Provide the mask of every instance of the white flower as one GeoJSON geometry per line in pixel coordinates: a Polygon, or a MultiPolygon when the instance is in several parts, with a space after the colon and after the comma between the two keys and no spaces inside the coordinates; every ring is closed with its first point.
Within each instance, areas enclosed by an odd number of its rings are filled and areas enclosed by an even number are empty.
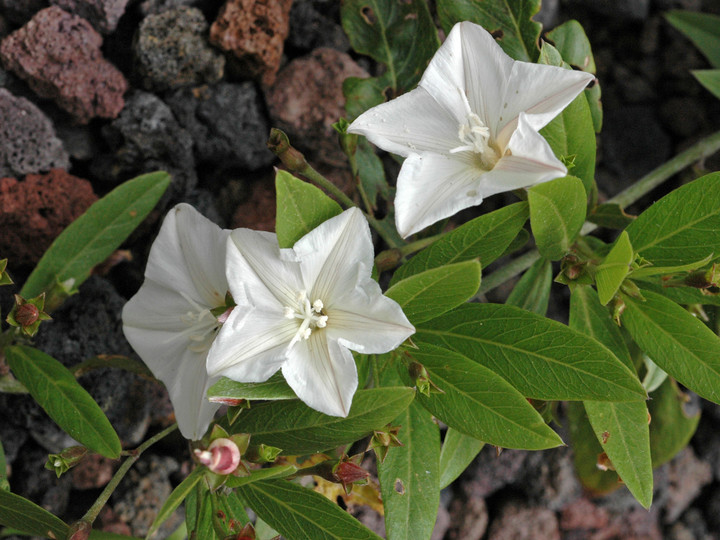
{"type": "Polygon", "coordinates": [[[186,439],[197,440],[203,436],[219,405],[210,403],[206,397],[207,390],[218,378],[209,378],[206,371],[206,356],[220,324],[211,310],[224,306],[228,288],[225,272],[226,241],[231,231],[222,230],[187,204],[179,204],[169,212],[151,249],[145,273],[145,282],[123,309],[123,330],[129,342],[155,375],[167,387],[181,433],[186,439]]]}
{"type": "Polygon", "coordinates": [[[373,262],[373,249],[368,223],[358,209],[350,209],[322,224],[299,240],[292,249],[280,249],[275,234],[242,229],[233,231],[228,242],[226,270],[231,293],[237,305],[223,326],[212,346],[207,359],[208,373],[212,376],[222,375],[241,382],[260,382],[266,380],[279,369],[298,397],[311,407],[329,415],[347,416],[358,382],[356,366],[350,349],[368,354],[389,352],[415,332],[397,303],[383,295],[378,284],[370,278],[373,262]]]}
{"type": "Polygon", "coordinates": [[[556,158],[547,142],[538,132],[576,97],[594,77],[590,73],[512,60],[482,27],[469,22],[457,23],[429,64],[417,88],[404,95],[366,111],[351,124],[347,132],[362,134],[382,149],[406,157],[398,178],[395,204],[397,229],[404,238],[464,208],[480,204],[486,196],[530,186],[566,175],[566,167],[556,158]]]}

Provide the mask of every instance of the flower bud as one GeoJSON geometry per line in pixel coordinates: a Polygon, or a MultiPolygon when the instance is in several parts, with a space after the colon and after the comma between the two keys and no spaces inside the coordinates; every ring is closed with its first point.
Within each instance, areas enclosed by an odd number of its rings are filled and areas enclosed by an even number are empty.
{"type": "Polygon", "coordinates": [[[85,521],[76,521],[70,528],[67,534],[66,538],[69,540],[87,540],[90,536],[92,529],[92,525],[85,521]]]}
{"type": "Polygon", "coordinates": [[[350,461],[342,461],[338,463],[333,472],[335,480],[341,484],[347,494],[349,486],[355,483],[363,483],[369,476],[369,472],[364,469],[360,466],[350,461]]]}
{"type": "Polygon", "coordinates": [[[206,466],[213,472],[220,475],[227,475],[232,473],[237,469],[240,464],[240,451],[236,443],[229,439],[225,438],[220,438],[213,441],[206,450],[195,449],[194,453],[199,462],[206,466]]]}
{"type": "Polygon", "coordinates": [[[77,445],[66,448],[58,454],[49,454],[45,467],[48,470],[55,471],[58,478],[70,469],[78,464],[87,454],[87,449],[83,446],[77,445]]]}
{"type": "Polygon", "coordinates": [[[39,312],[38,308],[34,305],[29,303],[24,303],[26,304],[19,305],[15,313],[15,320],[23,327],[29,326],[37,321],[39,317],[39,312]]]}

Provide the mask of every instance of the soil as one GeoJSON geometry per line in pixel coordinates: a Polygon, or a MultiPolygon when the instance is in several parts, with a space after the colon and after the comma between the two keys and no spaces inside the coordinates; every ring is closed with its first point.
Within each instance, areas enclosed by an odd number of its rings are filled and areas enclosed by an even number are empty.
{"type": "MultiPolygon", "coordinates": [[[[343,115],[342,81],[346,77],[378,73],[376,64],[353,53],[339,23],[339,3],[329,0],[13,0],[0,0],[0,251],[17,283],[21,284],[52,239],[98,197],[132,176],[164,168],[173,175],[172,185],[155,210],[110,262],[102,267],[42,327],[35,344],[69,367],[97,354],[135,355],[121,334],[121,306],[140,286],[148,249],[166,209],[185,200],[223,227],[248,227],[270,230],[274,227],[273,167],[280,166],[265,145],[270,126],[281,126],[314,165],[346,189],[349,175],[329,125],[343,115]]],[[[622,486],[608,496],[596,497],[583,490],[574,473],[571,447],[533,453],[485,448],[462,476],[442,493],[434,540],[565,539],[720,539],[720,406],[696,399],[703,416],[691,445],[655,472],[655,503],[646,512],[622,486]]],[[[695,48],[663,20],[662,12],[675,8],[720,13],[715,0],[546,0],[539,16],[547,30],[573,17],[583,24],[592,44],[603,96],[604,124],[599,138],[597,178],[601,198],[607,198],[720,126],[720,104],[692,78],[688,70],[708,67],[695,48]]],[[[99,458],[89,459],[59,479],[42,467],[48,454],[73,444],[29,397],[0,394],[0,435],[10,467],[12,489],[72,522],[85,512],[119,464],[99,458]]],[[[144,536],[155,511],[192,466],[186,444],[178,435],[152,448],[123,482],[97,523],[107,531],[144,536]]],[[[172,410],[163,386],[113,368],[82,375],[80,381],[108,413],[127,449],[173,421],[172,410]]],[[[681,174],[628,209],[635,214],[698,171],[681,174]]],[[[367,507],[354,510],[363,522],[383,534],[382,519],[367,507]]],[[[500,196],[483,203],[483,212],[508,203],[512,197],[500,196]]],[[[6,314],[14,288],[1,287],[0,305],[6,314]]],[[[488,295],[490,301],[503,301],[512,283],[488,295]]],[[[720,170],[719,155],[700,165],[706,170],[720,170]]],[[[567,308],[558,303],[549,315],[563,321],[567,308]]],[[[168,535],[182,519],[181,511],[159,535],[168,535]]]]}

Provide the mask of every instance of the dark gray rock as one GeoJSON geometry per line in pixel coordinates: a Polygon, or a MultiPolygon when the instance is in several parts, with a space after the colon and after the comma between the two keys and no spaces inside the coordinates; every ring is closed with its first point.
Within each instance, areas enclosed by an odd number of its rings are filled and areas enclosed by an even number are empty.
{"type": "Polygon", "coordinates": [[[31,443],[26,443],[21,450],[22,459],[18,459],[14,467],[11,482],[13,492],[37,502],[45,509],[56,515],[62,515],[68,507],[71,484],[69,474],[58,479],[53,471],[44,469],[44,464],[47,460],[47,451],[31,443]]]}
{"type": "Polygon", "coordinates": [[[317,9],[315,3],[310,0],[296,0],[293,4],[290,11],[290,31],[284,46],[296,49],[301,52],[308,52],[318,47],[328,47],[345,52],[350,49],[350,43],[341,26],[328,16],[327,5],[317,9]]]}
{"type": "Polygon", "coordinates": [[[595,0],[591,2],[587,2],[584,0],[569,0],[567,3],[571,5],[575,4],[589,7],[593,11],[599,14],[621,19],[638,20],[644,20],[649,16],[650,0],[595,0]]]}
{"type": "Polygon", "coordinates": [[[481,451],[465,473],[459,480],[461,489],[465,494],[467,498],[485,498],[502,488],[515,483],[521,479],[525,470],[524,465],[529,453],[521,450],[504,450],[498,455],[495,448],[488,445],[481,451]]]}
{"type": "Polygon", "coordinates": [[[582,495],[582,488],[575,473],[572,456],[572,452],[569,447],[560,447],[550,450],[529,453],[524,465],[524,478],[533,480],[522,483],[521,487],[528,493],[533,501],[544,508],[558,511],[582,495]]]}
{"type": "Polygon", "coordinates": [[[669,464],[669,472],[668,499],[665,505],[665,513],[663,521],[668,524],[673,523],[689,506],[699,495],[703,487],[712,481],[712,472],[710,464],[700,461],[696,456],[691,447],[686,447],[677,454],[669,464]]]}
{"type": "Polygon", "coordinates": [[[140,10],[143,15],[159,14],[159,13],[180,7],[194,6],[199,0],[145,0],[139,4],[140,10]]]}
{"type": "Polygon", "coordinates": [[[0,0],[0,13],[9,21],[17,25],[21,25],[28,21],[35,13],[48,5],[48,0],[0,0]]]}
{"type": "Polygon", "coordinates": [[[210,47],[205,37],[208,25],[201,11],[190,7],[180,7],[154,15],[147,16],[141,23],[136,35],[133,49],[136,62],[136,68],[144,87],[149,90],[165,90],[205,83],[215,83],[221,79],[224,71],[225,59],[223,55],[210,47]]]}
{"type": "Polygon", "coordinates": [[[42,111],[25,98],[14,96],[5,89],[0,88],[0,177],[19,177],[26,174],[47,171],[53,168],[68,168],[69,158],[63,147],[62,142],[57,138],[52,124],[42,111]]]}
{"type": "Polygon", "coordinates": [[[515,502],[509,502],[501,508],[499,516],[491,523],[488,535],[488,540],[560,540],[560,533],[558,520],[554,512],[546,508],[528,506],[523,503],[515,502]]]}
{"type": "Polygon", "coordinates": [[[171,201],[179,201],[194,188],[197,182],[192,147],[192,138],[178,123],[167,105],[153,94],[137,91],[130,96],[124,109],[118,119],[103,128],[103,135],[113,153],[100,156],[94,163],[93,169],[97,177],[110,183],[115,184],[146,172],[164,170],[170,173],[173,179],[161,202],[161,207],[171,201]]]}
{"type": "Polygon", "coordinates": [[[124,12],[129,0],[50,0],[51,4],[56,5],[69,12],[87,20],[99,31],[104,34],[113,32],[116,28],[120,18],[124,12]]]}
{"type": "Polygon", "coordinates": [[[192,135],[197,163],[210,162],[216,169],[223,170],[237,168],[248,170],[255,170],[270,164],[274,159],[274,155],[267,149],[266,142],[269,134],[270,126],[264,110],[261,98],[252,81],[238,84],[222,83],[215,86],[178,90],[166,100],[179,122],[192,135]]]}

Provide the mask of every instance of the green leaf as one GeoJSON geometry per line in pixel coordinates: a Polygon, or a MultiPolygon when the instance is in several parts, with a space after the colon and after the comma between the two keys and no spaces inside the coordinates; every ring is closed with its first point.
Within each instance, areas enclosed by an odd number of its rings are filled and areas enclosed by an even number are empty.
{"type": "Polygon", "coordinates": [[[667,378],[667,373],[657,366],[647,355],[643,355],[643,360],[646,367],[646,373],[642,382],[643,386],[648,393],[655,391],[667,378]]]}
{"type": "Polygon", "coordinates": [[[646,278],[650,276],[661,275],[666,275],[690,272],[701,268],[709,263],[713,258],[712,254],[699,261],[681,265],[669,266],[660,267],[660,266],[648,265],[633,271],[632,276],[633,279],[639,279],[646,278]]]}
{"type": "Polygon", "coordinates": [[[199,482],[191,492],[187,496],[185,505],[186,509],[186,521],[188,537],[197,539],[210,540],[217,538],[214,531],[213,522],[212,494],[210,492],[206,482],[199,482]]]}
{"type": "Polygon", "coordinates": [[[245,509],[246,504],[236,491],[218,490],[211,493],[212,512],[215,517],[213,523],[217,537],[223,539],[228,537],[233,538],[233,528],[238,529],[249,523],[250,520],[245,509]]]}
{"type": "Polygon", "coordinates": [[[378,194],[387,200],[390,199],[388,186],[382,162],[366,139],[361,136],[358,140],[357,150],[355,156],[358,168],[358,173],[364,189],[372,205],[376,207],[378,194]]]}
{"type": "Polygon", "coordinates": [[[549,304],[550,290],[552,283],[552,267],[550,261],[541,258],[534,263],[524,274],[515,286],[506,301],[506,303],[541,315],[545,315],[549,304]]]}
{"type": "Polygon", "coordinates": [[[685,386],[708,400],[720,403],[720,339],[710,329],[684,309],[666,298],[653,292],[642,290],[645,302],[623,295],[626,306],[621,319],[622,323],[638,345],[657,365],[685,386]]]}
{"type": "Polygon", "coordinates": [[[692,70],[691,72],[700,83],[717,98],[720,99],[720,69],[715,69],[713,70],[692,70]]]}
{"type": "Polygon", "coordinates": [[[710,294],[704,294],[702,290],[695,288],[682,286],[678,287],[667,287],[660,283],[661,280],[650,281],[645,278],[637,283],[642,289],[652,291],[665,297],[676,303],[688,305],[695,304],[720,305],[720,295],[710,294]]]}
{"type": "MultiPolygon", "coordinates": [[[[141,540],[137,537],[133,537],[125,535],[104,531],[92,530],[89,537],[90,540],[141,540]]],[[[173,540],[169,536],[166,540],[173,540]]],[[[185,538],[185,536],[182,537],[185,538]]]]}
{"type": "Polygon", "coordinates": [[[684,410],[688,397],[679,390],[676,383],[668,378],[651,396],[649,403],[649,411],[651,416],[650,429],[650,443],[653,466],[658,467],[669,461],[683,448],[688,444],[696,430],[700,419],[700,410],[690,415],[684,410]]]}
{"type": "Polygon", "coordinates": [[[603,125],[603,112],[601,99],[602,95],[600,84],[596,81],[594,85],[591,86],[584,91],[586,96],[589,108],[591,113],[594,129],[596,133],[600,133],[603,125]]]}
{"type": "Polygon", "coordinates": [[[8,472],[7,471],[7,465],[6,458],[3,446],[0,440],[0,491],[9,491],[10,489],[9,483],[7,479],[8,472]]]}
{"type": "Polygon", "coordinates": [[[467,261],[429,270],[411,276],[394,284],[385,294],[399,304],[410,321],[415,325],[434,318],[456,307],[471,298],[477,291],[480,285],[481,277],[481,265],[476,261],[467,261]]]}
{"type": "MultiPolygon", "coordinates": [[[[590,193],[594,182],[596,155],[595,127],[587,98],[587,94],[584,92],[579,95],[557,116],[539,132],[547,140],[556,156],[562,158],[571,159],[573,164],[569,171],[573,175],[581,179],[586,193],[590,193]]],[[[544,41],[541,52],[540,63],[559,66],[563,66],[562,60],[556,63],[557,56],[553,54],[547,54],[546,50],[555,49],[549,44],[544,41]]]]}
{"type": "Polygon", "coordinates": [[[689,183],[665,196],[646,210],[632,223],[628,226],[627,231],[634,249],[646,259],[658,266],[670,266],[688,263],[700,260],[713,253],[715,257],[720,256],[720,235],[716,233],[720,228],[720,173],[711,173],[689,183]]]}
{"type": "Polygon", "coordinates": [[[232,427],[233,431],[251,434],[253,444],[265,444],[281,448],[284,455],[316,453],[358,440],[372,431],[383,427],[407,407],[414,397],[414,390],[406,387],[397,388],[380,388],[357,391],[347,418],[329,416],[314,410],[298,400],[261,403],[242,413],[232,427]]]}
{"type": "Polygon", "coordinates": [[[47,413],[53,421],[74,439],[91,450],[113,459],[120,457],[121,445],[118,436],[100,407],[65,367],[52,357],[36,349],[25,346],[13,346],[5,349],[6,356],[11,369],[15,375],[26,387],[32,396],[47,413]]]}
{"type": "Polygon", "coordinates": [[[631,270],[631,264],[635,258],[635,254],[626,231],[623,231],[618,238],[603,262],[597,269],[595,277],[599,300],[602,305],[607,305],[617,292],[625,279],[631,270]]]}
{"type": "Polygon", "coordinates": [[[469,260],[478,259],[485,268],[492,262],[501,256],[521,230],[528,217],[528,206],[526,202],[519,202],[473,219],[447,234],[429,247],[416,255],[396,271],[391,283],[391,285],[409,276],[433,268],[469,260]]]}
{"type": "Polygon", "coordinates": [[[44,292],[49,292],[59,282],[74,280],[71,286],[74,291],[89,276],[92,268],[109,257],[145,218],[163,194],[170,182],[170,176],[163,171],[140,176],[124,183],[96,202],[81,216],[67,227],[54,241],[28,278],[19,294],[25,298],[32,298],[44,292]]]}
{"type": "Polygon", "coordinates": [[[355,77],[348,77],[343,83],[343,92],[345,99],[345,109],[348,116],[348,120],[352,121],[367,110],[386,101],[386,97],[384,93],[386,88],[382,81],[378,78],[369,78],[363,79],[355,77]]]}
{"type": "Polygon", "coordinates": [[[571,175],[533,186],[528,191],[528,200],[530,207],[531,228],[537,244],[538,249],[545,258],[552,260],[560,260],[569,250],[585,220],[587,194],[582,182],[577,178],[571,175]]]}
{"type": "Polygon", "coordinates": [[[416,399],[436,417],[451,427],[476,439],[501,447],[538,450],[554,447],[562,444],[560,437],[546,425],[543,419],[522,394],[504,379],[489,369],[456,352],[419,342],[419,349],[412,352],[413,358],[422,364],[427,371],[431,381],[443,392],[431,392],[429,396],[418,393],[416,399]]]}
{"type": "Polygon", "coordinates": [[[383,87],[389,86],[395,95],[411,89],[417,84],[429,61],[439,46],[439,40],[425,0],[408,0],[401,2],[390,0],[344,0],[341,6],[341,22],[353,48],[358,53],[368,55],[378,62],[385,65],[387,71],[378,79],[383,87]]]}
{"type": "Polygon", "coordinates": [[[259,383],[242,383],[223,377],[222,377],[213,385],[208,390],[207,394],[210,401],[223,403],[229,400],[238,400],[242,399],[249,400],[276,400],[297,399],[295,392],[291,389],[280,372],[278,372],[265,382],[259,383]]]}
{"type": "Polygon", "coordinates": [[[255,523],[255,531],[257,540],[274,540],[280,534],[276,531],[269,525],[260,518],[258,517],[255,523]]]}
{"type": "Polygon", "coordinates": [[[195,485],[202,480],[207,470],[204,466],[198,466],[176,487],[165,501],[155,517],[149,529],[145,538],[149,539],[159,528],[175,511],[195,488],[195,485]]]}
{"type": "Polygon", "coordinates": [[[133,373],[150,380],[155,380],[154,376],[146,364],[136,359],[120,355],[98,355],[73,366],[70,370],[76,378],[86,374],[93,370],[98,369],[112,368],[121,369],[133,373]]]}
{"type": "Polygon", "coordinates": [[[362,525],[345,511],[322,495],[311,490],[283,480],[274,480],[249,484],[237,488],[238,492],[258,516],[285,537],[294,540],[380,540],[377,535],[362,525]]]}
{"type": "Polygon", "coordinates": [[[384,461],[377,464],[379,478],[385,515],[385,527],[388,540],[412,540],[424,538],[430,538],[435,524],[439,503],[439,465],[440,443],[439,429],[426,410],[417,403],[413,403],[392,422],[401,427],[399,437],[404,446],[391,448],[384,461]]]}
{"type": "Polygon", "coordinates": [[[647,397],[633,372],[619,361],[608,349],[596,341],[557,322],[512,306],[492,304],[466,304],[438,318],[421,325],[413,339],[452,349],[485,366],[501,376],[527,397],[543,400],[641,401],[647,397]]]}
{"type": "Polygon", "coordinates": [[[291,248],[299,239],[325,221],[341,213],[342,209],[337,203],[316,187],[295,177],[286,171],[278,170],[276,176],[277,205],[276,220],[276,231],[280,248],[291,248]]]}
{"type": "Polygon", "coordinates": [[[681,32],[693,42],[708,60],[713,67],[720,68],[720,16],[707,13],[703,13],[675,10],[665,13],[665,16],[669,23],[681,32]]]}
{"type": "Polygon", "coordinates": [[[596,68],[590,42],[581,24],[575,20],[569,20],[547,33],[547,37],[553,42],[554,46],[568,64],[581,70],[592,73],[596,73],[596,68]]]}
{"type": "MultiPolygon", "coordinates": [[[[584,403],[589,420],[597,439],[618,473],[631,492],[644,507],[648,508],[652,500],[653,490],[652,464],[650,450],[647,406],[643,403],[634,402],[618,403],[590,401],[584,403]]],[[[574,287],[571,298],[570,327],[587,334],[617,353],[619,358],[632,367],[632,361],[621,333],[593,290],[586,286],[574,287]]]]}
{"type": "Polygon", "coordinates": [[[616,229],[625,229],[634,220],[634,216],[627,214],[618,204],[610,203],[604,203],[595,207],[587,217],[587,220],[601,227],[616,229]]]}
{"type": "Polygon", "coordinates": [[[16,494],[0,489],[0,524],[21,531],[25,534],[50,538],[50,532],[58,539],[64,539],[69,529],[67,524],[46,510],[32,502],[16,494]]]}
{"type": "Polygon", "coordinates": [[[458,478],[475,458],[483,447],[485,443],[462,433],[452,428],[447,428],[440,455],[440,488],[443,489],[451,484],[454,480],[458,478]]]}
{"type": "Polygon", "coordinates": [[[267,468],[255,470],[251,471],[250,476],[232,476],[228,477],[225,483],[226,487],[232,488],[251,483],[261,481],[284,478],[293,474],[299,469],[292,465],[280,465],[267,468]]]}
{"type": "Polygon", "coordinates": [[[538,49],[537,45],[542,25],[531,19],[540,10],[540,0],[437,0],[437,10],[440,24],[447,35],[455,23],[467,20],[479,24],[494,35],[498,43],[508,55],[517,60],[532,62],[538,58],[538,49]]]}

